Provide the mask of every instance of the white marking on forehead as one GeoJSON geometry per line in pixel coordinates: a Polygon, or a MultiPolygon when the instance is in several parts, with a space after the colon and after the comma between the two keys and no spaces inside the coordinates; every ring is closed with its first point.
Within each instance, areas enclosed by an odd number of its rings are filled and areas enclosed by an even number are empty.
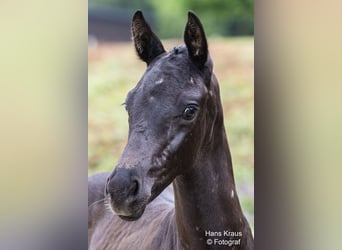
{"type": "Polygon", "coordinates": [[[163,83],[164,79],[163,81],[163,78],[161,78],[154,83],[157,85],[163,83]]]}
{"type": "Polygon", "coordinates": [[[196,231],[199,231],[199,227],[197,225],[196,227],[196,231]]]}
{"type": "Polygon", "coordinates": [[[193,84],[194,84],[194,81],[192,77],[190,77],[190,83],[193,84]]]}
{"type": "Polygon", "coordinates": [[[231,193],[231,198],[234,198],[234,194],[235,196],[234,191],[232,188],[231,193]]]}

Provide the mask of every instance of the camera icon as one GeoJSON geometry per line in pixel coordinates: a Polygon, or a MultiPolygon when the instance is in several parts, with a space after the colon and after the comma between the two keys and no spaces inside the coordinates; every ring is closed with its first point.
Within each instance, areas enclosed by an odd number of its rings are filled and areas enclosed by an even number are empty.
{"type": "Polygon", "coordinates": [[[213,241],[212,239],[207,239],[206,243],[208,244],[206,245],[212,245],[213,241]]]}

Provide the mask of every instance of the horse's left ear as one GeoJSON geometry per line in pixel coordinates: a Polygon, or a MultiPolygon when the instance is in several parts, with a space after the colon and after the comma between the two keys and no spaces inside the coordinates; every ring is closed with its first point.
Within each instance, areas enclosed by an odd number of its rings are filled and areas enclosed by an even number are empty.
{"type": "Polygon", "coordinates": [[[137,54],[141,59],[147,63],[147,65],[151,63],[151,61],[159,55],[165,52],[162,44],[158,37],[153,33],[149,25],[145,20],[143,14],[139,9],[134,15],[132,21],[132,33],[133,39],[137,54]]]}
{"type": "Polygon", "coordinates": [[[208,47],[205,33],[202,25],[199,19],[193,12],[189,11],[188,14],[188,20],[185,28],[184,35],[184,41],[186,45],[188,50],[189,56],[194,63],[200,68],[204,68],[203,67],[207,60],[208,54],[208,47]]]}

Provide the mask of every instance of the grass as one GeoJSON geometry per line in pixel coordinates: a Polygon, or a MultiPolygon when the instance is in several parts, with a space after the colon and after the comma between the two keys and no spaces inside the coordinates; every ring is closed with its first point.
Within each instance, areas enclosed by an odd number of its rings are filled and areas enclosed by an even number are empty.
{"type": "MultiPolygon", "coordinates": [[[[145,63],[138,60],[132,44],[128,43],[101,44],[96,47],[90,47],[88,57],[88,174],[101,171],[112,171],[126,143],[128,131],[128,124],[126,111],[122,105],[129,90],[133,88],[142,75],[145,69],[145,63]]],[[[225,118],[225,124],[233,160],[235,179],[239,196],[244,211],[253,229],[254,227],[254,40],[250,38],[236,38],[232,39],[209,39],[209,48],[214,64],[214,71],[219,81],[225,118]]],[[[163,41],[166,48],[170,49],[182,42],[174,40],[163,41]]]]}

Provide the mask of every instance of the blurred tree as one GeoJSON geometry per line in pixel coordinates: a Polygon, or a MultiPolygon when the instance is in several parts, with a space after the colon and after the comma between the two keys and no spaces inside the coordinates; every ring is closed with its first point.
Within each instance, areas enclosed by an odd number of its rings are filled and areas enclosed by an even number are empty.
{"type": "Polygon", "coordinates": [[[192,10],[198,14],[202,21],[205,27],[206,33],[210,35],[224,36],[229,35],[254,35],[254,0],[188,0],[166,1],[162,2],[157,0],[149,0],[154,9],[158,26],[158,33],[163,37],[178,37],[182,34],[185,24],[187,11],[192,10]]]}
{"type": "Polygon", "coordinates": [[[167,38],[174,37],[178,38],[182,35],[187,17],[186,14],[188,10],[192,10],[198,14],[205,26],[206,33],[209,35],[219,36],[232,35],[254,35],[254,0],[174,0],[170,1],[150,0],[89,0],[89,4],[95,4],[104,5],[117,8],[132,9],[139,9],[152,14],[151,19],[156,20],[155,24],[157,29],[157,33],[163,38],[167,38]]]}
{"type": "Polygon", "coordinates": [[[192,10],[196,12],[201,19],[205,26],[206,33],[209,35],[216,35],[220,36],[231,35],[254,35],[254,0],[178,0],[161,2],[157,0],[149,0],[154,9],[157,21],[158,33],[163,37],[179,37],[182,33],[185,25],[187,11],[192,10]]]}
{"type": "Polygon", "coordinates": [[[157,29],[158,35],[164,38],[180,38],[184,30],[186,19],[187,21],[186,11],[185,0],[166,1],[162,2],[158,0],[149,0],[152,5],[153,6],[157,22],[157,29]]]}
{"type": "Polygon", "coordinates": [[[108,0],[89,0],[90,5],[91,4],[102,5],[106,5],[112,7],[124,8],[131,9],[140,9],[148,11],[150,11],[152,10],[152,6],[150,2],[150,0],[108,0]]]}
{"type": "Polygon", "coordinates": [[[254,0],[213,0],[209,1],[205,0],[184,0],[185,5],[186,9],[190,9],[195,11],[201,18],[206,25],[206,29],[209,34],[224,35],[252,35],[254,32],[254,0]]]}

